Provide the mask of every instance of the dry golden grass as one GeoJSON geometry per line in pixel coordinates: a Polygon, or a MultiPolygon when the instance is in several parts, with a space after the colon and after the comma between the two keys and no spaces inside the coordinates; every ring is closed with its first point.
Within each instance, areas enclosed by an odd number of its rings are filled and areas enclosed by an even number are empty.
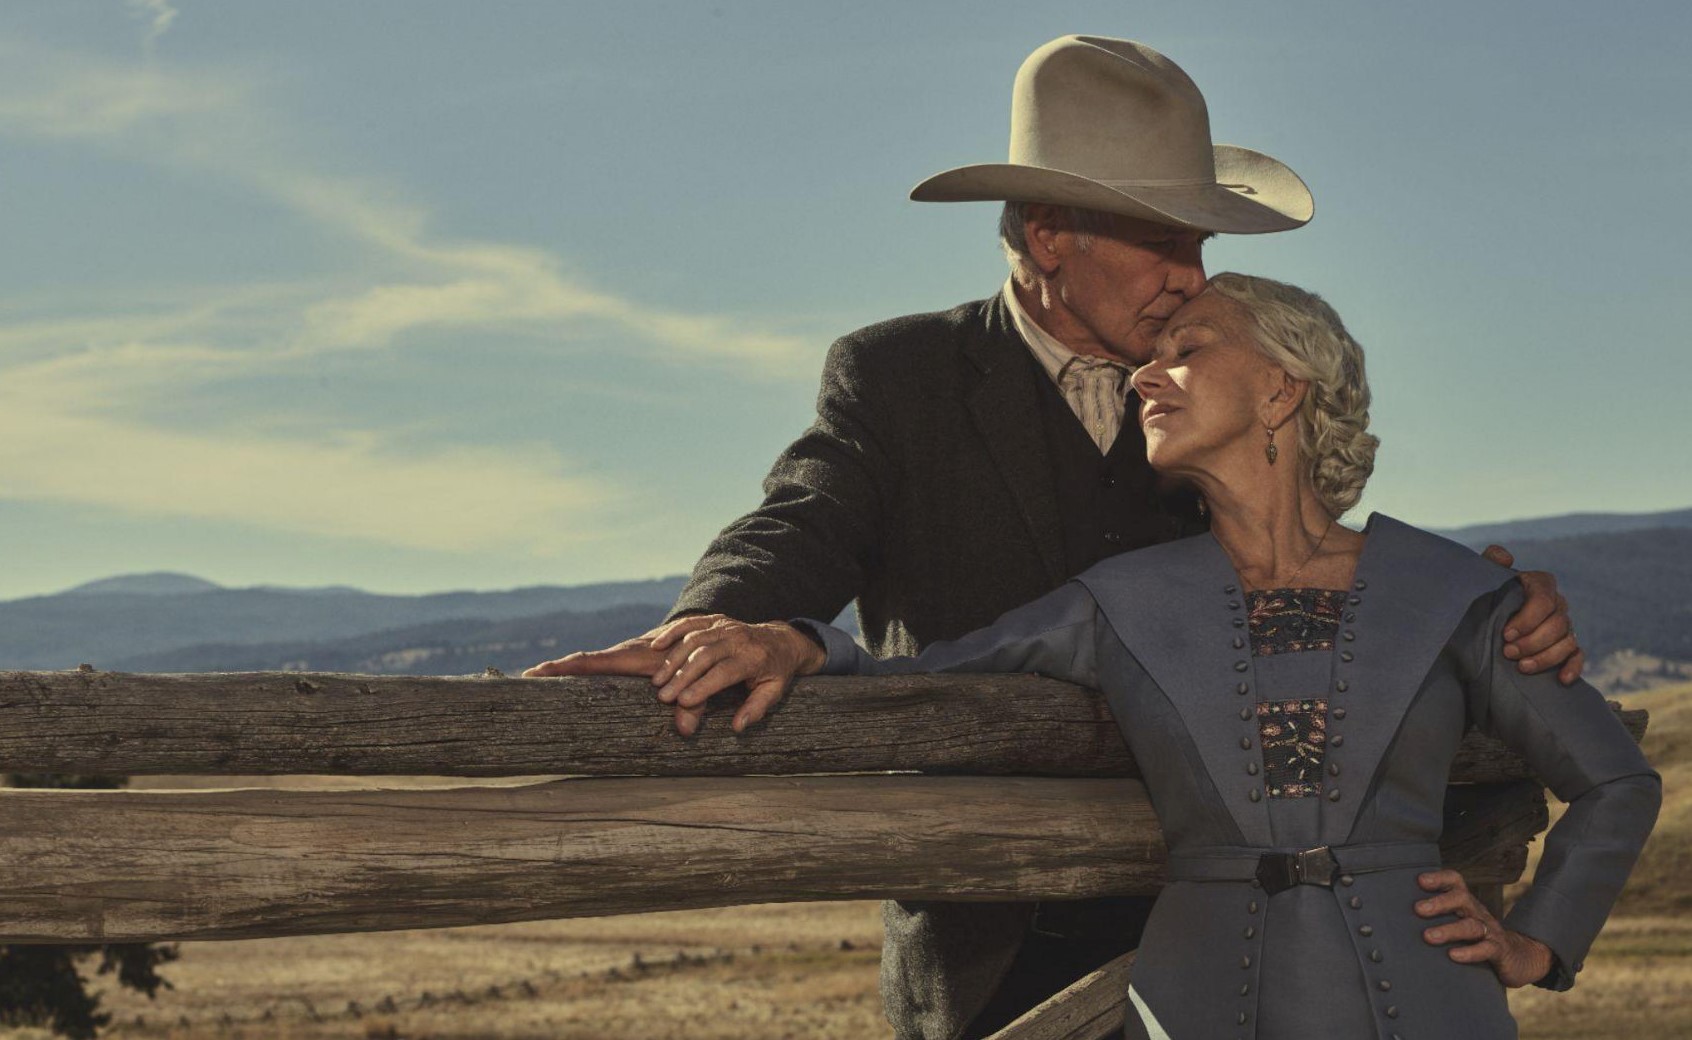
{"type": "Polygon", "coordinates": [[[876,1038],[891,1034],[881,1015],[876,983],[881,930],[877,903],[778,905],[445,929],[182,944],[182,959],[165,970],[176,987],[152,1001],[99,979],[103,1006],[115,1014],[108,1036],[193,1040],[257,1038],[288,1040],[439,1038],[704,1038],[708,1040],[748,1040],[761,1037],[876,1038]]]}

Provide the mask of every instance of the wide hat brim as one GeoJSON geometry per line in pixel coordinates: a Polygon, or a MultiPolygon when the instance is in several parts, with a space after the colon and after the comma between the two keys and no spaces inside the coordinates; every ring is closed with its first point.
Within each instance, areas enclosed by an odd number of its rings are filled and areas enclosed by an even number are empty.
{"type": "Polygon", "coordinates": [[[910,193],[911,200],[931,202],[996,201],[1041,202],[1120,214],[1153,222],[1220,233],[1251,234],[1289,230],[1306,224],[1314,215],[1313,197],[1304,182],[1290,167],[1263,153],[1237,146],[1214,145],[1215,181],[1176,183],[1112,182],[1041,167],[1009,163],[968,165],[943,172],[920,182],[910,193]]]}

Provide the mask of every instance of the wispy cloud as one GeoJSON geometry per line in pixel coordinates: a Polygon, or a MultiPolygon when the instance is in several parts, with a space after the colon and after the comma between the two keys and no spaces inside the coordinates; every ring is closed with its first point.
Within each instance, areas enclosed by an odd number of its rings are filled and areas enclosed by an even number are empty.
{"type": "MultiPolygon", "coordinates": [[[[569,277],[562,257],[525,244],[445,240],[431,233],[426,207],[395,203],[393,188],[322,172],[300,146],[283,143],[285,120],[256,102],[252,82],[226,70],[177,70],[151,60],[139,66],[0,40],[0,135],[79,141],[123,161],[152,163],[238,186],[360,249],[360,275],[289,286],[255,286],[208,301],[129,309],[91,300],[87,313],[60,305],[24,320],[0,321],[0,495],[78,503],[152,515],[211,518],[300,533],[360,537],[428,549],[507,548],[544,553],[591,532],[624,492],[585,475],[549,446],[530,443],[478,448],[424,447],[408,431],[340,425],[282,435],[257,433],[238,421],[189,433],[149,419],[170,399],[235,379],[287,374],[308,359],[336,351],[404,350],[414,333],[442,329],[568,336],[584,329],[608,331],[662,356],[739,367],[764,379],[803,357],[800,341],[721,316],[651,306],[569,277]]],[[[130,5],[147,19],[148,49],[170,28],[176,10],[164,2],[130,5]]]]}
{"type": "Polygon", "coordinates": [[[133,15],[146,21],[147,25],[142,44],[144,53],[150,58],[154,55],[157,42],[169,29],[178,16],[178,11],[166,0],[125,0],[125,5],[133,15]]]}

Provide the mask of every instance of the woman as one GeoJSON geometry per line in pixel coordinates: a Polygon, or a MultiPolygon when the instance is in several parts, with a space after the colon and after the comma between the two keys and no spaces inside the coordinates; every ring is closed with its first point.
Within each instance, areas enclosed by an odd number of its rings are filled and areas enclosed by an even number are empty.
{"type": "Polygon", "coordinates": [[[794,676],[821,672],[1036,671],[1103,690],[1141,769],[1171,852],[1170,877],[1146,930],[1131,985],[1128,1037],[1484,1038],[1516,1036],[1503,988],[1533,983],[1567,989],[1627,876],[1660,806],[1660,781],[1593,687],[1562,688],[1554,677],[1522,675],[1501,653],[1503,626],[1523,597],[1514,575],[1459,546],[1376,513],[1362,533],[1336,523],[1357,500],[1374,463],[1361,350],[1321,299],[1282,283],[1224,273],[1168,322],[1153,360],[1134,373],[1151,464],[1198,489],[1212,516],[1211,533],[1107,559],[1054,592],[961,639],[931,646],[916,658],[875,661],[840,631],[815,621],[760,626],[684,617],[653,641],[667,656],[653,678],[664,701],[690,707],[738,681],[755,687],[735,726],[751,723],[794,676]],[[1446,895],[1426,900],[1417,877],[1438,867],[1443,797],[1452,756],[1471,722],[1515,747],[1570,808],[1548,835],[1534,886],[1501,924],[1484,915],[1456,916],[1446,895]]]}

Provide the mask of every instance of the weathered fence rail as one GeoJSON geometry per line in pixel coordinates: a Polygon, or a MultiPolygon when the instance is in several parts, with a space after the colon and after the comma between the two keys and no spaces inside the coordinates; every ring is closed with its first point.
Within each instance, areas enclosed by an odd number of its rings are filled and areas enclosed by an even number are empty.
{"type": "MultiPolygon", "coordinates": [[[[0,791],[0,942],[65,942],[229,938],[443,926],[762,902],[851,898],[1040,899],[1157,891],[1163,876],[1163,841],[1134,766],[1099,695],[1032,675],[807,679],[755,734],[732,735],[721,707],[696,738],[680,739],[643,680],[365,677],[287,674],[162,676],[74,673],[0,673],[0,772],[524,776],[566,774],[584,777],[515,786],[385,790],[0,791]]],[[[1474,884],[1494,886],[1520,875],[1527,841],[1546,825],[1544,793],[1513,754],[1471,735],[1452,775],[1443,850],[1474,884]]],[[[1638,712],[1622,714],[1637,738],[1646,720],[1638,712]]]]}
{"type": "MultiPolygon", "coordinates": [[[[802,680],[755,735],[736,736],[724,724],[732,694],[699,734],[683,741],[644,680],[606,678],[537,680],[499,677],[389,677],[292,673],[157,675],[72,671],[0,673],[0,772],[253,775],[282,774],[496,776],[548,775],[728,776],[897,771],[932,774],[1139,778],[1139,772],[1101,695],[1071,684],[1030,675],[925,675],[887,678],[821,677],[802,680]]],[[[1531,777],[1526,763],[1499,742],[1470,733],[1452,769],[1452,783],[1501,783],[1531,777]]],[[[1645,712],[1620,713],[1637,740],[1644,732],[1645,712]]]]}

